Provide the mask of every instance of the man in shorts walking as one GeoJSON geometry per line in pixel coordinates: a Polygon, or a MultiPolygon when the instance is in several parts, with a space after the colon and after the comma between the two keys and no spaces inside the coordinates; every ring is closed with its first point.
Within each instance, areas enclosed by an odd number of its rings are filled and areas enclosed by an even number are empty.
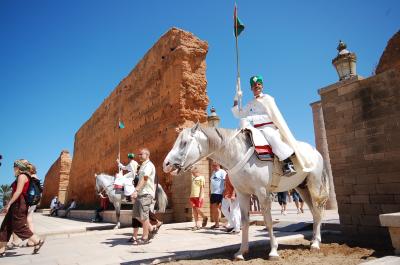
{"type": "Polygon", "coordinates": [[[139,153],[139,159],[142,163],[139,169],[138,176],[139,180],[132,197],[134,199],[133,208],[133,218],[135,218],[142,223],[143,231],[142,238],[137,240],[137,244],[145,244],[149,243],[149,231],[151,226],[150,222],[149,217],[150,208],[152,203],[155,192],[154,182],[155,178],[155,168],[154,164],[150,160],[150,151],[146,148],[142,148],[139,153]]]}

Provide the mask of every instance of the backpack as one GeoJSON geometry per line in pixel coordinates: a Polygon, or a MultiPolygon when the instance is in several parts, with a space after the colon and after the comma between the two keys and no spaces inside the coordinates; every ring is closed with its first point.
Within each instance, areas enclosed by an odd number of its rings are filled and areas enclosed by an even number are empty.
{"type": "Polygon", "coordinates": [[[31,177],[29,177],[29,182],[30,180],[29,186],[27,191],[26,202],[28,206],[33,206],[38,204],[41,198],[42,194],[42,189],[41,184],[39,179],[31,177]]]}

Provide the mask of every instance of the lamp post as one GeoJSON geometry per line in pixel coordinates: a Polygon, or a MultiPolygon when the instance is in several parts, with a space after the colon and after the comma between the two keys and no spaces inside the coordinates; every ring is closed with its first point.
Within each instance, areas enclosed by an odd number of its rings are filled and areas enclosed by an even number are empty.
{"type": "Polygon", "coordinates": [[[345,80],[357,75],[356,70],[356,63],[357,59],[356,54],[351,52],[346,49],[347,48],[346,44],[342,41],[340,40],[337,48],[338,52],[338,55],[332,60],[332,64],[333,64],[337,72],[339,77],[339,81],[345,80]]]}
{"type": "Polygon", "coordinates": [[[212,107],[210,111],[211,113],[207,118],[208,123],[208,127],[218,127],[220,122],[220,119],[216,112],[214,107],[212,107]]]}

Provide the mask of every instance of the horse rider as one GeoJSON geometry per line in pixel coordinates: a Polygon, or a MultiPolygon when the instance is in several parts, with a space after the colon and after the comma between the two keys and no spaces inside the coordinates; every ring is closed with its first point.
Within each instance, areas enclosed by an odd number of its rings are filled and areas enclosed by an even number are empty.
{"type": "Polygon", "coordinates": [[[119,170],[120,171],[116,174],[114,184],[114,188],[118,193],[122,193],[122,189],[125,187],[126,189],[128,184],[133,187],[133,179],[135,178],[137,171],[138,166],[138,162],[134,160],[135,155],[132,153],[128,153],[128,156],[129,162],[126,166],[121,163],[119,159],[116,160],[118,164],[119,170]],[[125,170],[129,172],[123,175],[122,174],[121,170],[125,170]]]}
{"type": "MultiPolygon", "coordinates": [[[[235,96],[234,105],[232,109],[233,115],[237,118],[241,118],[241,123],[249,124],[261,132],[271,147],[273,152],[283,163],[283,172],[285,176],[290,176],[296,173],[291,159],[296,150],[296,155],[298,155],[296,148],[296,141],[293,136],[275,103],[274,98],[266,94],[263,94],[263,77],[259,75],[250,77],[250,83],[254,98],[242,109],[239,108],[238,103],[238,95],[235,96]]],[[[304,170],[304,165],[301,166],[304,170]]],[[[299,159],[301,165],[301,159],[299,159]]]]}
{"type": "Polygon", "coordinates": [[[116,160],[118,164],[119,169],[128,171],[128,173],[124,175],[124,177],[129,178],[135,178],[137,172],[138,166],[138,162],[134,160],[135,155],[132,153],[128,153],[128,155],[129,163],[125,166],[121,163],[119,159],[116,160]]]}

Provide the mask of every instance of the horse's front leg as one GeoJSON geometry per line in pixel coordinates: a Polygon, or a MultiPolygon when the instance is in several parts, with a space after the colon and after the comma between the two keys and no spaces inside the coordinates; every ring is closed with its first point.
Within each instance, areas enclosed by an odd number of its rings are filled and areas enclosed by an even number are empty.
{"type": "Polygon", "coordinates": [[[271,207],[272,201],[269,193],[265,194],[263,194],[259,196],[258,195],[259,199],[264,217],[265,222],[268,229],[270,240],[270,244],[271,250],[269,254],[269,259],[274,259],[279,258],[279,255],[277,251],[278,247],[278,243],[275,236],[274,237],[273,228],[273,223],[271,211],[271,207]]]}
{"type": "Polygon", "coordinates": [[[244,194],[237,192],[237,198],[239,201],[240,208],[241,214],[242,236],[242,240],[240,250],[234,254],[234,259],[237,260],[244,260],[244,259],[243,255],[248,252],[249,248],[249,217],[250,199],[250,195],[244,194]]]}
{"type": "Polygon", "coordinates": [[[121,203],[117,201],[117,202],[114,203],[114,207],[116,212],[116,217],[117,221],[116,219],[117,223],[115,227],[113,228],[115,229],[119,229],[120,227],[120,215],[121,203]]]}

